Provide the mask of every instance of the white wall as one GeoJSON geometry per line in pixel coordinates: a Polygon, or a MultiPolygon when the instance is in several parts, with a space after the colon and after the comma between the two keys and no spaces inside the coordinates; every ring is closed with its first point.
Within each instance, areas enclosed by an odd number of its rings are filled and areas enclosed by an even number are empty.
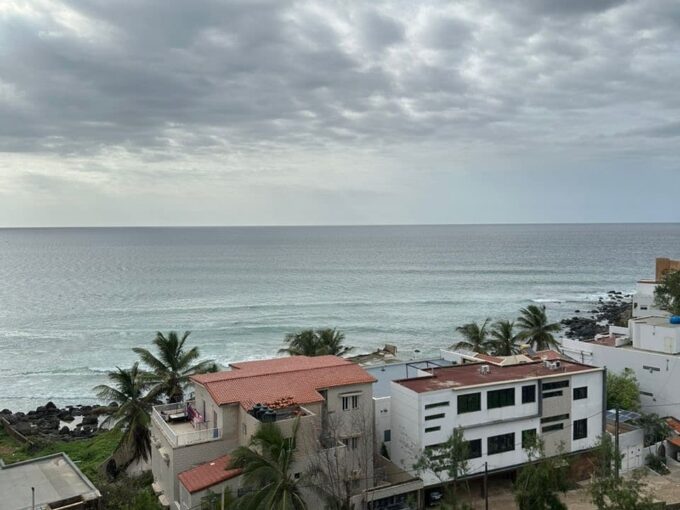
{"type": "Polygon", "coordinates": [[[680,385],[680,356],[636,350],[631,348],[616,348],[564,338],[560,340],[565,354],[578,361],[597,366],[606,367],[608,371],[619,373],[626,368],[631,368],[635,373],[640,385],[642,410],[646,412],[651,412],[664,416],[680,416],[680,397],[677,390],[680,385]]]}
{"type": "Polygon", "coordinates": [[[421,421],[418,394],[394,382],[391,382],[391,431],[392,441],[390,454],[393,462],[404,470],[411,471],[422,449],[420,425],[421,421]]]}
{"type": "Polygon", "coordinates": [[[654,315],[667,315],[667,312],[658,309],[654,304],[654,291],[656,287],[656,283],[641,281],[637,283],[635,294],[633,296],[633,310],[632,315],[634,318],[654,315]]]}
{"type": "Polygon", "coordinates": [[[680,327],[668,325],[669,326],[660,326],[652,324],[648,324],[641,321],[630,321],[631,336],[633,339],[633,346],[640,349],[658,351],[664,353],[673,354],[680,353],[680,327]]]}
{"type": "Polygon", "coordinates": [[[588,398],[584,399],[572,400],[571,405],[571,415],[570,419],[572,426],[569,432],[569,437],[571,438],[570,451],[576,451],[594,447],[597,443],[598,438],[603,432],[603,372],[596,372],[594,373],[576,374],[571,377],[571,385],[570,389],[573,398],[573,388],[588,387],[588,398]],[[573,439],[573,422],[582,419],[587,419],[587,437],[582,439],[576,440],[573,439]]]}
{"type": "Polygon", "coordinates": [[[379,448],[384,443],[390,456],[391,454],[391,441],[385,441],[385,431],[389,430],[391,436],[391,397],[379,397],[373,399],[374,405],[374,431],[376,444],[379,448]]]}

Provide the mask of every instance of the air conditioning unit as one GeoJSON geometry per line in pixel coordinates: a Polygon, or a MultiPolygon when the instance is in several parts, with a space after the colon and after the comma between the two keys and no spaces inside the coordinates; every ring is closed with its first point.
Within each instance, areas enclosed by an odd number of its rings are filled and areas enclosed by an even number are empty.
{"type": "Polygon", "coordinates": [[[479,373],[483,375],[486,375],[490,373],[490,366],[488,365],[481,365],[479,369],[479,373]]]}

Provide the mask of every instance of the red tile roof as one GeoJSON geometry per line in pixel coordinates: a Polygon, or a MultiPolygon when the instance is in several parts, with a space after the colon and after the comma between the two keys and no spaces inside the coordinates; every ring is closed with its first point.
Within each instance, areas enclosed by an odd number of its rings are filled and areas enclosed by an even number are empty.
{"type": "Polygon", "coordinates": [[[193,381],[204,386],[218,405],[240,403],[244,409],[249,410],[256,403],[269,403],[282,398],[291,398],[296,404],[305,404],[324,401],[318,390],[346,385],[374,383],[375,379],[359,366],[347,360],[334,356],[309,357],[305,356],[295,356],[284,358],[236,363],[231,365],[234,370],[217,373],[192,376],[193,381]]]}
{"type": "Polygon", "coordinates": [[[680,434],[680,421],[677,419],[673,417],[669,417],[665,419],[670,428],[676,432],[676,433],[680,434]]]}
{"type": "Polygon", "coordinates": [[[212,486],[240,475],[242,471],[241,469],[227,469],[230,462],[230,455],[226,455],[205,463],[183,472],[178,475],[179,480],[189,493],[194,493],[208,488],[212,486]]]}
{"type": "Polygon", "coordinates": [[[480,373],[480,363],[472,363],[432,369],[432,375],[421,377],[396,381],[397,383],[418,393],[448,389],[458,389],[463,387],[494,383],[500,383],[533,378],[557,377],[572,373],[593,370],[603,370],[588,365],[562,360],[559,369],[551,369],[545,366],[543,362],[537,362],[503,366],[490,366],[489,373],[485,374],[480,373]]]}
{"type": "Polygon", "coordinates": [[[547,349],[548,350],[536,351],[531,358],[538,360],[560,360],[564,358],[559,352],[553,350],[547,349]]]}

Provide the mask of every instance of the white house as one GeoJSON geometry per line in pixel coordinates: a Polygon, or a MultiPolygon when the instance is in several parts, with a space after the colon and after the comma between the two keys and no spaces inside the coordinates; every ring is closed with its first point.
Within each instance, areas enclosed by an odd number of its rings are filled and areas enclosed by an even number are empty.
{"type": "MultiPolygon", "coordinates": [[[[547,455],[556,454],[561,446],[566,453],[592,449],[605,428],[605,369],[553,357],[545,360],[518,360],[511,364],[503,357],[499,363],[469,363],[446,367],[421,369],[411,377],[391,382],[390,415],[391,460],[404,469],[412,469],[424,448],[435,448],[446,441],[455,428],[461,427],[470,449],[469,473],[473,475],[482,473],[487,462],[489,472],[515,469],[528,460],[523,447],[535,434],[543,439],[547,455]]],[[[441,481],[432,473],[423,473],[422,477],[426,487],[437,484],[441,481]]]]}
{"type": "Polygon", "coordinates": [[[680,401],[676,389],[680,383],[680,324],[671,324],[668,317],[641,317],[631,319],[627,328],[610,326],[608,335],[600,335],[591,341],[581,341],[565,338],[559,339],[564,354],[577,361],[603,367],[618,373],[629,367],[634,371],[640,385],[642,411],[653,412],[662,416],[680,416],[680,401]]]}

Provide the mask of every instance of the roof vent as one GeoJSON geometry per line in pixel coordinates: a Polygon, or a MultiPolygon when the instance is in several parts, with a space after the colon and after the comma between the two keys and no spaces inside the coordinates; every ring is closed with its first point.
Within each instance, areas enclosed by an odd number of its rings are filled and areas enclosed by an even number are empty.
{"type": "Polygon", "coordinates": [[[486,375],[490,373],[490,366],[485,364],[483,365],[481,365],[479,369],[479,373],[483,375],[486,375]]]}

